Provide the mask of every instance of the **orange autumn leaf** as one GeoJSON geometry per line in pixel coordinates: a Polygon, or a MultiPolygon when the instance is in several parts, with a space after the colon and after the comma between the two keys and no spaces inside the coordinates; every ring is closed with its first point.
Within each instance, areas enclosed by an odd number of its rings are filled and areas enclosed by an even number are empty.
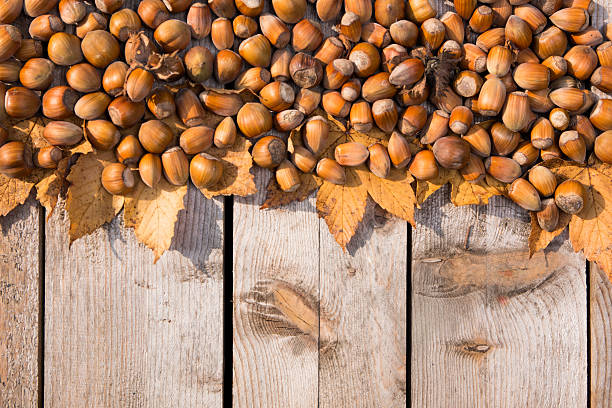
{"type": "Polygon", "coordinates": [[[586,188],[586,201],[581,212],[572,216],[569,225],[569,232],[570,240],[575,251],[582,250],[588,259],[597,263],[608,275],[612,281],[612,166],[598,161],[591,161],[587,166],[576,163],[559,160],[552,160],[543,164],[551,170],[557,177],[558,183],[570,179],[578,181],[586,188]]]}
{"type": "Polygon", "coordinates": [[[359,224],[363,218],[366,208],[368,192],[366,183],[363,183],[356,170],[352,168],[346,168],[346,182],[343,186],[324,181],[318,191],[316,206],[319,217],[323,218],[328,226],[330,232],[338,243],[344,250],[355,233],[359,224]]]}
{"type": "Polygon", "coordinates": [[[414,214],[416,197],[411,184],[414,180],[412,176],[407,171],[398,169],[392,169],[388,177],[384,179],[378,177],[370,172],[364,172],[367,177],[367,189],[369,194],[377,204],[391,214],[406,221],[415,227],[414,214]]]}
{"type": "Polygon", "coordinates": [[[457,171],[451,171],[452,176],[449,181],[451,185],[451,201],[455,206],[472,205],[481,205],[488,204],[488,199],[495,195],[501,195],[501,189],[497,184],[492,187],[488,184],[489,179],[484,178],[476,183],[472,183],[465,180],[461,174],[457,171]]]}
{"type": "Polygon", "coordinates": [[[170,184],[163,178],[153,189],[139,182],[132,193],[128,194],[125,199],[124,220],[126,227],[133,228],[137,239],[154,251],[156,262],[166,250],[170,247],[174,233],[179,211],[184,209],[184,198],[188,190],[188,185],[176,186],[170,184]]]}
{"type": "Polygon", "coordinates": [[[247,196],[257,192],[256,186],[254,180],[254,176],[250,171],[253,164],[252,158],[249,152],[250,142],[243,137],[239,137],[233,146],[225,149],[213,148],[209,149],[207,153],[220,159],[223,164],[223,174],[221,179],[215,186],[199,189],[205,197],[210,198],[221,195],[230,195],[247,196]]]}
{"type": "Polygon", "coordinates": [[[101,173],[105,166],[115,161],[113,152],[93,152],[80,156],[67,178],[70,183],[67,194],[66,207],[70,222],[69,234],[71,243],[82,236],[90,234],[107,222],[111,221],[123,206],[124,196],[113,196],[104,189],[101,182],[101,173]]]}
{"type": "Polygon", "coordinates": [[[285,192],[281,190],[275,178],[276,177],[271,177],[268,183],[266,199],[259,209],[277,208],[295,202],[301,202],[310,196],[322,183],[321,179],[311,173],[300,173],[301,184],[295,192],[285,192]]]}
{"type": "Polygon", "coordinates": [[[534,212],[530,212],[531,221],[530,224],[531,230],[528,238],[529,252],[529,256],[532,257],[537,252],[546,248],[553,240],[555,238],[562,233],[569,224],[572,216],[561,211],[559,211],[559,217],[558,224],[555,230],[550,232],[543,230],[538,223],[536,214],[534,212]]]}
{"type": "Polygon", "coordinates": [[[417,180],[416,191],[417,205],[421,205],[434,193],[441,188],[451,180],[455,176],[456,170],[448,170],[441,167],[439,169],[438,177],[431,180],[423,181],[425,180],[417,180]]]}

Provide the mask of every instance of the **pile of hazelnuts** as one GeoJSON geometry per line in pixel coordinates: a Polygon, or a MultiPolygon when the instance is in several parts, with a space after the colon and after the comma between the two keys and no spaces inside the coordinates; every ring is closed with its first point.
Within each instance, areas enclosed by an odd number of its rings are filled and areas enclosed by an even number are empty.
{"type": "Polygon", "coordinates": [[[10,177],[24,177],[35,167],[54,168],[62,157],[62,149],[80,142],[84,136],[97,150],[114,150],[118,161],[103,169],[102,184],[110,194],[126,194],[140,180],[154,188],[163,176],[170,184],[183,185],[190,181],[199,188],[212,188],[223,178],[224,162],[206,152],[213,147],[230,148],[241,135],[254,141],[252,156],[256,165],[273,170],[280,189],[293,193],[301,186],[301,173],[313,173],[329,182],[341,185],[346,181],[345,167],[366,165],[376,177],[388,178],[391,168],[405,169],[419,181],[437,179],[441,168],[457,170],[467,182],[478,183],[487,175],[509,185],[508,196],[523,208],[537,212],[541,228],[551,231],[556,228],[560,210],[570,214],[581,212],[585,203],[585,186],[572,179],[559,184],[552,171],[538,163],[558,158],[584,163],[593,153],[601,162],[612,163],[612,101],[604,94],[612,92],[612,25],[603,32],[590,25],[592,0],[460,0],[454,0],[455,9],[439,17],[430,0],[315,0],[270,0],[210,0],[206,3],[187,0],[143,0],[135,11],[124,7],[123,0],[95,0],[95,7],[80,0],[6,0],[0,6],[0,118],[26,119],[41,113],[51,120],[42,133],[50,146],[31,152],[23,142],[9,141],[6,129],[0,130],[0,173],[10,177]],[[338,144],[329,158],[330,115],[362,134],[379,128],[388,139],[368,146],[355,142],[338,144]],[[67,66],[66,85],[51,87],[56,66],[67,66]],[[176,116],[187,128],[177,136],[164,120],[176,116]],[[288,152],[286,134],[299,128],[299,140],[288,152]],[[194,88],[212,80],[226,89],[194,88]],[[330,30],[306,16],[310,7],[330,30]],[[215,126],[210,126],[208,111],[224,118],[215,126]],[[242,94],[228,90],[252,92],[255,101],[246,102],[242,94]],[[74,116],[84,121],[83,128],[74,123],[74,116]],[[176,91],[167,86],[188,83],[176,91]],[[326,115],[315,113],[320,106],[326,115]]]}

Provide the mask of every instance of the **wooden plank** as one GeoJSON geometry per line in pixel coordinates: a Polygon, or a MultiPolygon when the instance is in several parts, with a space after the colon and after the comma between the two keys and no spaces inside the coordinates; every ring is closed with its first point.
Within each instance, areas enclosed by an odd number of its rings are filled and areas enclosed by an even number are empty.
{"type": "Polygon", "coordinates": [[[40,212],[43,211],[31,197],[25,204],[15,209],[11,214],[0,218],[0,407],[32,407],[38,404],[38,379],[39,269],[39,254],[40,212]]]}
{"type": "Polygon", "coordinates": [[[348,253],[343,252],[330,234],[325,222],[321,219],[320,234],[321,250],[320,277],[321,319],[329,329],[326,341],[321,330],[320,367],[320,407],[406,407],[406,327],[408,238],[407,223],[396,219],[388,219],[371,205],[357,233],[349,244],[348,253]]]}
{"type": "Polygon", "coordinates": [[[185,210],[180,212],[172,248],[154,265],[152,251],[137,242],[132,231],[122,227],[119,219],[68,246],[67,217],[63,209],[58,210],[47,225],[46,261],[45,358],[45,406],[135,406],[158,407],[193,406],[221,406],[223,373],[222,319],[222,201],[205,199],[193,186],[186,197],[185,210]]]}
{"type": "Polygon", "coordinates": [[[590,298],[589,302],[590,312],[590,343],[591,349],[590,364],[590,376],[591,408],[607,408],[612,406],[612,284],[606,274],[593,263],[591,263],[590,276],[590,298]]]}
{"type": "Polygon", "coordinates": [[[233,403],[235,407],[317,407],[318,391],[318,341],[319,247],[319,223],[314,207],[314,199],[291,205],[281,210],[261,211],[257,208],[263,202],[270,173],[262,169],[256,169],[256,180],[259,192],[250,198],[235,198],[233,228],[234,279],[233,294],[233,403]]]}
{"type": "Polygon", "coordinates": [[[566,236],[553,242],[546,252],[537,254],[529,261],[527,252],[528,214],[505,198],[495,197],[487,207],[455,207],[449,202],[447,187],[430,198],[417,216],[417,227],[413,234],[412,293],[412,407],[487,407],[546,406],[587,407],[586,309],[585,260],[572,250],[566,236]]]}

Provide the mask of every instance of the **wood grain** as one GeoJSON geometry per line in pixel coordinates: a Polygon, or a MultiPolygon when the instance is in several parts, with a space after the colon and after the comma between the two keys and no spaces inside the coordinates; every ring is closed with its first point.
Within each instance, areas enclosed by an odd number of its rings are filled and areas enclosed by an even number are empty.
{"type": "Polygon", "coordinates": [[[319,272],[319,223],[314,207],[313,199],[291,205],[281,210],[261,211],[257,208],[263,201],[270,172],[259,168],[256,172],[256,180],[259,193],[248,198],[235,198],[233,227],[233,254],[234,258],[233,291],[233,406],[238,407],[317,407],[318,393],[318,345],[319,341],[318,318],[319,272]]]}
{"type": "Polygon", "coordinates": [[[324,220],[320,220],[320,280],[321,316],[325,316],[334,336],[325,343],[321,338],[319,379],[320,393],[320,407],[406,407],[406,340],[407,272],[408,253],[407,236],[407,223],[397,219],[389,219],[371,204],[361,225],[348,247],[348,253],[343,253],[329,232],[324,220]]]}
{"type": "Polygon", "coordinates": [[[495,197],[487,207],[455,207],[449,203],[448,188],[444,188],[429,199],[421,212],[417,212],[417,227],[413,234],[412,287],[412,407],[507,407],[528,406],[551,407],[587,407],[586,308],[585,259],[572,251],[566,236],[553,242],[546,252],[537,254],[529,261],[527,251],[528,215],[506,198],[495,197]]]}
{"type": "Polygon", "coordinates": [[[46,264],[45,406],[136,406],[159,407],[194,406],[221,406],[223,373],[222,318],[223,275],[222,270],[222,204],[217,200],[207,200],[194,188],[190,188],[176,227],[174,245],[155,265],[153,252],[137,242],[132,231],[123,228],[119,218],[88,236],[78,240],[69,248],[67,238],[67,218],[64,210],[57,211],[47,226],[46,264]]]}
{"type": "Polygon", "coordinates": [[[10,214],[5,217],[0,217],[0,406],[9,408],[16,407],[32,407],[37,405],[38,397],[39,285],[39,255],[40,211],[43,211],[31,197],[25,204],[17,208],[10,214]]]}
{"type": "Polygon", "coordinates": [[[612,285],[607,276],[595,263],[591,263],[590,276],[590,342],[591,349],[590,364],[590,376],[591,408],[606,408],[612,406],[612,285]]]}

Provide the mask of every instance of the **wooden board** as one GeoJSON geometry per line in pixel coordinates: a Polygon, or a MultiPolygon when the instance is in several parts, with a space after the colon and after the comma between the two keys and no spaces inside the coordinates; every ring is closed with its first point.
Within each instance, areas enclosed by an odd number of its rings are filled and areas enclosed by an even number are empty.
{"type": "Polygon", "coordinates": [[[417,216],[417,227],[413,234],[412,285],[412,358],[411,391],[413,407],[481,407],[496,406],[587,407],[587,361],[585,260],[572,250],[567,240],[557,239],[546,252],[537,254],[529,261],[527,252],[528,214],[506,199],[496,196],[487,207],[455,207],[449,202],[447,187],[430,198],[417,216]]]}
{"type": "Polygon", "coordinates": [[[591,262],[590,277],[590,341],[591,351],[590,362],[591,366],[590,377],[591,408],[607,408],[612,406],[612,284],[604,272],[591,262]]]}
{"type": "Polygon", "coordinates": [[[40,217],[42,210],[31,197],[27,202],[5,217],[0,217],[0,407],[32,407],[38,404],[39,378],[38,373],[39,313],[39,249],[40,217]]]}
{"type": "Polygon", "coordinates": [[[405,407],[406,395],[406,286],[407,240],[406,223],[397,220],[381,222],[381,227],[373,228],[375,220],[368,220],[349,246],[349,253],[344,254],[316,213],[314,197],[279,210],[260,211],[256,208],[263,200],[269,174],[259,169],[257,176],[260,193],[253,197],[236,199],[234,210],[234,351],[233,394],[235,407],[267,407],[276,406],[309,407],[315,406],[354,407],[356,398],[362,400],[364,407],[405,407]]]}
{"type": "Polygon", "coordinates": [[[222,201],[208,200],[194,188],[190,188],[185,204],[185,210],[180,213],[172,248],[155,265],[153,252],[137,242],[132,231],[123,228],[119,219],[68,246],[67,219],[64,210],[58,210],[47,225],[45,311],[45,406],[135,406],[158,407],[193,406],[221,406],[223,377],[222,316],[223,275],[222,270],[222,201]]]}
{"type": "Polygon", "coordinates": [[[256,178],[259,194],[245,198],[235,198],[234,210],[233,251],[234,266],[233,273],[233,403],[235,407],[317,407],[318,393],[318,342],[319,252],[319,224],[312,199],[304,202],[291,205],[281,210],[261,211],[257,208],[264,200],[269,172],[258,168],[256,178]]]}
{"type": "Polygon", "coordinates": [[[348,252],[344,254],[329,232],[326,223],[321,219],[320,234],[321,318],[325,317],[330,334],[326,343],[321,338],[320,361],[320,407],[384,407],[393,408],[406,406],[406,324],[408,253],[407,223],[396,219],[388,219],[372,205],[357,233],[349,244],[348,252]]]}

